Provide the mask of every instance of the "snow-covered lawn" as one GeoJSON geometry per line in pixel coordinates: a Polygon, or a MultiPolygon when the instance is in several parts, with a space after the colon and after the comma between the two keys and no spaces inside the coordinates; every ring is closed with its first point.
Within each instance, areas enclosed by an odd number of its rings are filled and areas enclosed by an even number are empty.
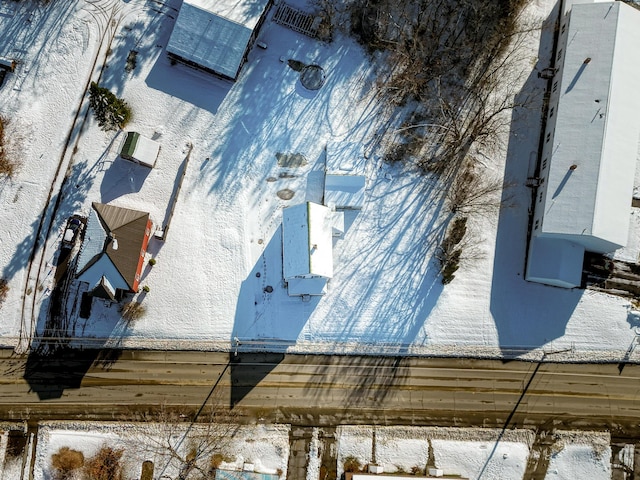
{"type": "MultiPolygon", "coordinates": [[[[50,479],[52,474],[51,456],[64,447],[82,452],[86,462],[104,446],[123,451],[122,460],[124,479],[138,479],[143,461],[151,461],[154,465],[154,478],[176,478],[182,465],[177,460],[171,449],[184,459],[193,445],[201,445],[198,435],[204,432],[210,433],[204,426],[197,425],[190,429],[186,438],[188,425],[175,427],[161,424],[134,424],[68,423],[61,422],[40,425],[34,467],[34,480],[50,479]]],[[[218,467],[225,470],[242,470],[245,463],[253,463],[255,472],[278,475],[285,479],[289,452],[289,427],[281,425],[237,426],[232,437],[216,439],[214,432],[208,445],[222,444],[220,448],[215,448],[199,457],[199,463],[206,468],[214,454],[219,454],[223,460],[218,467]]]]}
{"type": "MultiPolygon", "coordinates": [[[[349,427],[340,427],[338,434],[338,474],[343,471],[345,460],[352,456],[364,467],[370,464],[382,466],[385,473],[408,473],[424,469],[426,465],[434,466],[447,475],[456,475],[471,479],[522,479],[525,473],[535,434],[528,430],[508,430],[504,432],[494,429],[439,428],[425,427],[349,427]]],[[[611,452],[608,434],[592,432],[560,432],[554,433],[556,442],[549,456],[546,478],[584,478],[603,479],[611,478],[611,452]]]]}
{"type": "MultiPolygon", "coordinates": [[[[148,255],[157,259],[156,266],[145,265],[142,283],[151,289],[142,301],[148,313],[131,325],[120,319],[117,307],[95,301],[90,320],[79,319],[71,298],[70,336],[109,338],[127,347],[225,349],[239,340],[244,346],[300,352],[325,351],[451,355],[516,355],[540,358],[544,352],[568,351],[554,359],[621,359],[636,336],[626,299],[589,291],[571,291],[527,283],[523,279],[530,190],[524,186],[531,158],[537,148],[540,109],[517,111],[504,149],[496,155],[497,171],[511,183],[509,206],[469,220],[470,234],[480,240],[478,259],[463,264],[450,285],[441,285],[433,231],[441,226],[444,212],[438,183],[409,166],[383,163],[377,139],[384,128],[391,128],[376,96],[371,61],[354,41],[339,32],[331,45],[310,39],[267,20],[258,38],[269,47],[253,49],[237,83],[231,84],[180,65],[170,65],[165,50],[180,1],[153,8],[146,2],[117,3],[115,36],[100,83],[127,100],[135,113],[129,128],[161,143],[162,149],[154,170],[123,161],[117,153],[124,134],[103,133],[91,117],[78,137],[52,238],[48,239],[41,285],[34,291],[40,311],[38,328],[42,330],[62,227],[71,213],[87,214],[93,201],[148,211],[156,227],[163,227],[182,168],[187,171],[166,241],[151,239],[148,255]],[[288,296],[282,280],[281,209],[307,200],[321,202],[326,143],[343,141],[362,143],[367,159],[366,202],[361,212],[347,212],[345,236],[334,241],[334,273],[326,296],[305,302],[288,296]],[[307,91],[282,58],[322,65],[328,78],[318,92],[307,91]],[[307,163],[296,167],[280,166],[275,154],[302,153],[307,163]],[[130,74],[123,69],[130,50],[137,50],[137,66],[130,74]],[[289,201],[276,194],[285,188],[295,193],[289,201]],[[192,144],[188,165],[184,160],[192,144]]],[[[47,5],[29,1],[3,4],[0,19],[0,55],[19,58],[22,64],[0,90],[0,113],[10,119],[13,138],[21,152],[22,165],[15,179],[0,182],[0,275],[9,280],[10,294],[2,308],[2,344],[15,346],[21,327],[21,305],[28,259],[50,183],[106,24],[106,12],[90,1],[47,5]]],[[[540,97],[545,85],[535,71],[548,66],[552,27],[546,22],[540,52],[538,31],[531,35],[529,64],[533,68],[525,87],[540,97]]],[[[541,20],[550,14],[553,0],[537,0],[528,7],[530,15],[541,20]]]]}
{"type": "MultiPolygon", "coordinates": [[[[553,444],[540,460],[540,452],[532,450],[535,434],[529,430],[507,430],[468,428],[343,426],[337,429],[335,454],[338,477],[342,473],[345,460],[350,457],[358,461],[363,468],[370,464],[382,466],[385,474],[411,474],[412,470],[423,471],[427,465],[441,469],[445,475],[457,475],[471,479],[522,479],[528,465],[549,480],[583,478],[598,480],[611,478],[611,451],[609,433],[602,432],[553,431],[553,444]]],[[[52,474],[51,457],[64,447],[82,452],[86,462],[104,446],[123,451],[122,459],[124,479],[139,479],[142,463],[150,460],[154,465],[154,478],[175,478],[181,465],[167,446],[167,439],[180,457],[198,444],[198,433],[211,432],[203,423],[191,427],[187,424],[138,423],[50,422],[39,424],[34,457],[26,456],[26,475],[33,465],[34,480],[50,479],[52,474]]],[[[256,472],[286,477],[290,451],[289,441],[290,425],[256,425],[252,426],[220,426],[229,436],[217,438],[214,431],[207,445],[215,447],[200,457],[201,466],[208,468],[214,453],[219,454],[217,464],[222,470],[241,471],[246,463],[252,464],[256,472]]],[[[0,476],[7,479],[19,477],[22,466],[22,455],[5,462],[7,432],[0,430],[0,476]]],[[[319,478],[318,439],[315,435],[307,459],[307,479],[319,478]]],[[[633,458],[633,445],[629,455],[633,458]]]]}

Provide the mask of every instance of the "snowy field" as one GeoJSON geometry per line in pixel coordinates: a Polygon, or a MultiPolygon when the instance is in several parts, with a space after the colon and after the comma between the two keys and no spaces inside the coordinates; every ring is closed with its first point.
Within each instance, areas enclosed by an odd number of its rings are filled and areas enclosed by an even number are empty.
{"type": "MultiPolygon", "coordinates": [[[[204,443],[198,439],[197,425],[185,438],[187,426],[174,427],[158,424],[72,424],[60,423],[40,426],[38,436],[33,479],[38,480],[50,479],[52,474],[51,456],[64,447],[82,452],[87,461],[105,445],[122,451],[124,479],[140,479],[141,464],[145,461],[153,462],[155,471],[153,478],[176,478],[180,471],[180,463],[175,458],[180,457],[185,458],[189,449],[204,443]],[[172,448],[178,453],[173,455],[172,448]]],[[[289,452],[289,426],[274,425],[272,426],[237,427],[232,437],[215,438],[215,433],[210,436],[206,446],[211,448],[199,458],[206,466],[214,454],[220,454],[223,459],[219,465],[219,469],[235,471],[242,470],[245,463],[252,463],[256,472],[278,476],[285,479],[289,452]]]]}
{"type": "MultiPolygon", "coordinates": [[[[528,430],[509,430],[500,435],[500,430],[426,427],[363,427],[343,426],[336,432],[337,448],[335,453],[337,474],[342,474],[345,459],[355,459],[364,470],[369,465],[380,465],[387,474],[424,470],[427,465],[436,467],[446,475],[457,475],[467,479],[498,480],[521,480],[527,470],[540,463],[529,459],[533,455],[537,460],[541,454],[532,450],[535,434],[528,430]]],[[[82,453],[86,464],[103,446],[122,451],[123,480],[139,479],[143,461],[151,461],[154,465],[154,478],[175,478],[180,470],[180,462],[175,460],[197,445],[205,445],[198,437],[198,428],[191,429],[186,437],[187,425],[60,422],[40,424],[36,438],[30,438],[27,447],[36,442],[35,454],[23,463],[22,456],[10,458],[7,454],[7,432],[0,432],[0,476],[7,479],[20,477],[21,469],[28,473],[32,468],[34,480],[52,479],[52,456],[65,447],[82,453]],[[175,449],[176,455],[170,454],[171,448],[175,449]]],[[[229,471],[241,471],[246,463],[251,463],[255,471],[282,479],[286,478],[290,453],[289,440],[290,427],[286,425],[237,426],[232,437],[218,438],[211,434],[206,444],[212,448],[199,457],[202,466],[208,465],[215,453],[220,457],[218,468],[229,471]]],[[[554,432],[554,443],[544,455],[545,470],[536,469],[537,474],[544,473],[547,480],[585,478],[596,480],[610,479],[612,455],[607,432],[554,432]]],[[[307,480],[319,479],[321,470],[316,436],[307,457],[307,480]]],[[[205,426],[197,425],[202,433],[205,426]]]]}
{"type": "MultiPolygon", "coordinates": [[[[494,480],[505,479],[522,479],[526,471],[535,434],[528,430],[507,430],[500,436],[501,431],[492,429],[469,429],[418,427],[341,427],[338,436],[338,474],[343,471],[344,460],[352,456],[364,466],[371,464],[382,466],[385,473],[400,473],[423,469],[427,465],[434,465],[446,475],[455,475],[470,479],[494,480]]],[[[611,479],[611,452],[608,434],[587,432],[556,432],[556,441],[549,455],[545,479],[574,478],[611,479]]]]}
{"type": "MultiPolygon", "coordinates": [[[[618,360],[626,354],[633,362],[637,320],[625,299],[591,291],[565,290],[523,281],[530,190],[524,184],[538,145],[540,106],[514,113],[511,132],[494,161],[510,186],[508,206],[469,220],[470,234],[480,240],[479,258],[463,264],[450,285],[441,285],[433,232],[443,213],[438,184],[409,166],[383,163],[377,138],[384,129],[393,128],[375,95],[374,76],[368,57],[355,42],[340,32],[330,45],[302,36],[267,19],[258,38],[268,49],[255,48],[234,85],[169,61],[165,49],[181,2],[159,3],[140,1],[84,1],[44,5],[39,2],[2,2],[0,9],[0,56],[17,58],[21,64],[0,89],[0,113],[9,119],[10,146],[23,162],[16,177],[0,180],[0,275],[9,281],[10,293],[1,308],[0,338],[7,347],[43,329],[62,231],[67,218],[74,213],[88,214],[92,202],[102,202],[149,212],[156,228],[166,224],[170,202],[183,168],[187,171],[166,241],[151,238],[148,255],[158,262],[144,267],[142,284],[151,290],[141,299],[147,314],[132,324],[120,319],[117,306],[95,301],[90,319],[79,319],[75,294],[70,297],[69,337],[96,337],[99,343],[150,348],[228,349],[239,341],[244,347],[302,352],[405,353],[437,355],[508,356],[562,360],[618,360]],[[367,185],[364,209],[347,214],[345,236],[334,241],[334,272],[326,296],[305,302],[288,296],[282,280],[281,224],[283,207],[307,201],[321,202],[326,144],[344,141],[362,143],[367,160],[367,185]],[[107,45],[101,43],[102,35],[116,29],[100,82],[130,103],[135,116],[128,128],[161,142],[162,148],[155,168],[150,170],[117,157],[123,133],[104,133],[90,116],[83,128],[75,128],[65,158],[71,163],[51,235],[47,240],[40,282],[26,297],[36,296],[35,328],[21,315],[29,257],[56,167],[77,111],[80,123],[88,107],[81,103],[84,84],[98,74],[107,45]],[[322,65],[327,76],[325,85],[315,93],[301,86],[299,76],[281,58],[322,65]],[[280,166],[276,154],[301,153],[307,161],[298,167],[280,166]],[[137,65],[131,73],[124,69],[129,50],[137,50],[137,65]],[[295,193],[289,201],[276,194],[285,188],[295,193]]],[[[546,84],[536,74],[550,63],[552,38],[552,0],[531,0],[527,14],[545,28],[531,33],[523,91],[541,97],[546,84]]],[[[75,283],[70,291],[80,293],[83,287],[75,283]]]]}

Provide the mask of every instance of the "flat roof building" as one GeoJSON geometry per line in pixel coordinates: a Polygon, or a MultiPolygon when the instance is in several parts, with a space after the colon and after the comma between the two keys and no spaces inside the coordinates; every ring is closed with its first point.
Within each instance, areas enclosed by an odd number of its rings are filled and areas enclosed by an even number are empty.
{"type": "Polygon", "coordinates": [[[561,20],[555,63],[557,71],[552,81],[537,192],[526,276],[527,280],[565,287],[579,287],[582,271],[583,255],[576,254],[580,250],[601,253],[613,252],[627,243],[640,131],[640,90],[637,86],[640,70],[637,49],[640,44],[640,12],[620,1],[610,2],[574,3],[561,20]]]}

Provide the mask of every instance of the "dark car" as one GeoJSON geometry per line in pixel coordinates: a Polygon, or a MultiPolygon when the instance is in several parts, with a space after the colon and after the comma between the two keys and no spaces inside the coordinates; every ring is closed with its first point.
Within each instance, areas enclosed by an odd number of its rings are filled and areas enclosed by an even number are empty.
{"type": "Polygon", "coordinates": [[[75,217],[71,217],[68,221],[64,233],[62,241],[62,248],[71,248],[74,246],[80,232],[83,226],[81,220],[75,217]]]}

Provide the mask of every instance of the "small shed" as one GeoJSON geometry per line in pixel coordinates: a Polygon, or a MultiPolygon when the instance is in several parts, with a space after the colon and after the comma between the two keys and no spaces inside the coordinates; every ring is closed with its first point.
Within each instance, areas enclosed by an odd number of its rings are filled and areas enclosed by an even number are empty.
{"type": "Polygon", "coordinates": [[[308,202],[283,209],[283,225],[282,229],[283,249],[283,276],[288,285],[288,293],[293,296],[312,295],[323,295],[326,291],[326,283],[333,275],[333,244],[332,239],[335,220],[329,207],[308,202]]]}
{"type": "Polygon", "coordinates": [[[154,168],[161,147],[159,143],[145,137],[136,132],[127,132],[127,135],[122,145],[120,156],[125,159],[132,161],[151,168],[154,168]]]}
{"type": "Polygon", "coordinates": [[[340,210],[358,210],[363,207],[365,198],[366,180],[365,170],[366,162],[361,144],[344,142],[329,143],[326,148],[326,162],[324,196],[324,205],[340,210]]]}

